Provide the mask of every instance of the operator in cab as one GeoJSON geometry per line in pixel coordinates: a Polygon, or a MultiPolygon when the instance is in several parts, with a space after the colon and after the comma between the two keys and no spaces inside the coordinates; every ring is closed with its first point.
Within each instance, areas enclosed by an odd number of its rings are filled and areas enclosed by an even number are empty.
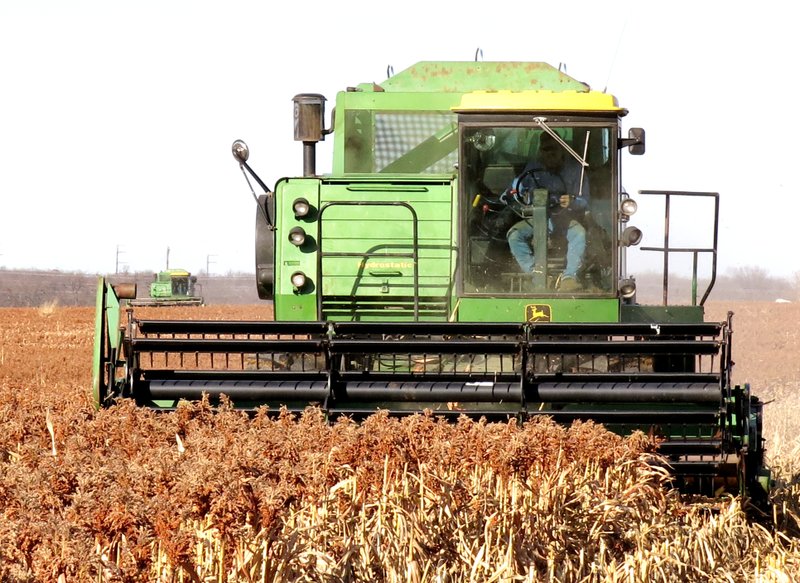
{"type": "Polygon", "coordinates": [[[534,223],[524,210],[533,203],[537,192],[546,191],[548,198],[548,235],[556,237],[566,237],[566,266],[557,283],[557,288],[564,293],[579,290],[577,275],[581,267],[586,246],[586,230],[583,224],[590,196],[589,180],[581,164],[566,153],[566,149],[550,133],[541,133],[536,159],[528,164],[503,195],[509,208],[519,219],[508,229],[506,236],[511,253],[524,273],[535,273],[534,223]]]}

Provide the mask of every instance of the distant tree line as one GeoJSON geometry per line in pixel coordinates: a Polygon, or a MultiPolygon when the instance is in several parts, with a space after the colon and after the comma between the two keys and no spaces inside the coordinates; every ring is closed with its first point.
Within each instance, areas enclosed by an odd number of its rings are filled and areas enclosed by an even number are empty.
{"type": "MultiPolygon", "coordinates": [[[[64,306],[91,306],[95,305],[98,280],[98,275],[78,272],[15,270],[0,269],[0,307],[34,307],[49,303],[54,303],[64,306]]],[[[221,276],[209,276],[198,274],[196,293],[204,298],[206,304],[254,304],[260,301],[257,295],[254,275],[246,274],[232,274],[221,276]]],[[[134,283],[138,286],[138,297],[148,297],[150,284],[154,278],[153,272],[139,272],[114,274],[107,276],[112,283],[134,283]]]]}
{"type": "MultiPolygon", "coordinates": [[[[800,301],[800,272],[795,273],[791,278],[783,278],[770,275],[765,269],[759,266],[746,266],[730,269],[724,274],[718,275],[709,296],[709,300],[750,301],[774,301],[779,300],[800,301]]],[[[644,303],[662,302],[664,288],[663,275],[658,273],[646,273],[637,277],[637,300],[644,303]]],[[[673,277],[669,278],[668,287],[669,303],[688,303],[692,293],[691,277],[673,277]]],[[[706,278],[697,281],[697,298],[699,302],[710,283],[710,279],[706,278]]]]}
{"type": "MultiPolygon", "coordinates": [[[[65,306],[91,306],[95,303],[98,275],[78,272],[10,270],[0,268],[0,307],[26,307],[54,303],[65,306]]],[[[717,278],[709,297],[710,300],[752,301],[774,301],[779,300],[800,301],[800,271],[791,278],[774,277],[760,266],[746,266],[732,269],[717,278]]],[[[197,277],[197,293],[203,297],[206,304],[255,304],[261,302],[257,295],[254,275],[243,273],[210,276],[200,273],[197,277]]],[[[637,300],[641,303],[662,303],[664,284],[662,275],[658,273],[644,273],[637,276],[637,300]]],[[[672,276],[667,283],[668,304],[691,304],[692,283],[690,278],[672,276]]],[[[108,276],[111,282],[137,283],[139,297],[147,297],[150,284],[153,280],[153,272],[115,274],[108,276]]],[[[710,282],[707,278],[697,281],[695,296],[699,303],[710,282]]]]}

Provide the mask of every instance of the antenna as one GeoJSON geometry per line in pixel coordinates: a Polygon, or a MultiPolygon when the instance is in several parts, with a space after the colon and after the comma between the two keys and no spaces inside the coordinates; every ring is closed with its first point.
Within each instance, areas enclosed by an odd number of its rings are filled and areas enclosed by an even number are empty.
{"type": "Polygon", "coordinates": [[[602,92],[607,93],[608,83],[611,76],[622,41],[625,31],[627,24],[627,16],[623,22],[623,26],[619,36],[618,40],[612,60],[609,69],[605,85],[602,92]]]}

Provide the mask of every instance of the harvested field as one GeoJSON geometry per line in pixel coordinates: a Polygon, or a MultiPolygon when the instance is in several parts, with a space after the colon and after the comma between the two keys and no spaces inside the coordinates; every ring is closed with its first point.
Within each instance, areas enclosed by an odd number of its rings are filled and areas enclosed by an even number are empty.
{"type": "MultiPolygon", "coordinates": [[[[623,440],[590,423],[564,428],[542,420],[522,426],[465,421],[450,425],[422,415],[399,420],[376,415],[360,426],[346,421],[328,427],[314,410],[299,418],[248,417],[228,409],[214,414],[205,403],[187,404],[169,415],[139,410],[126,403],[97,413],[90,400],[93,308],[0,308],[0,581],[800,581],[800,422],[796,415],[800,385],[800,304],[753,303],[710,304],[708,319],[724,319],[728,309],[734,310],[734,382],[751,382],[755,393],[770,402],[764,416],[769,458],[778,480],[772,516],[748,519],[737,500],[689,501],[663,486],[665,475],[650,465],[652,444],[641,434],[623,440]]],[[[139,309],[138,314],[161,318],[269,319],[264,306],[139,309]]]]}

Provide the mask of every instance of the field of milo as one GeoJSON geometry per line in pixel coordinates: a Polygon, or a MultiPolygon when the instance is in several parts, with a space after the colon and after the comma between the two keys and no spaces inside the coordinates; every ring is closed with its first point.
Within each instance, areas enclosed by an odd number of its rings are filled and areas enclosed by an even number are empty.
{"type": "MultiPolygon", "coordinates": [[[[654,444],[641,433],[622,439],[589,422],[563,427],[544,419],[523,424],[468,421],[448,424],[426,414],[396,419],[377,413],[361,424],[346,421],[329,424],[313,409],[300,416],[249,415],[203,403],[184,403],[173,413],[154,413],[125,402],[96,412],[91,399],[91,360],[94,318],[93,307],[0,308],[0,581],[238,581],[667,581],[800,581],[800,422],[797,415],[800,387],[800,303],[732,303],[707,305],[708,320],[722,320],[733,309],[734,383],[749,382],[763,401],[769,463],[776,481],[769,513],[753,514],[737,499],[689,500],[664,485],[668,477],[654,461],[654,444]]],[[[149,308],[148,318],[269,319],[270,312],[262,306],[205,306],[196,308],[149,308]]]]}

